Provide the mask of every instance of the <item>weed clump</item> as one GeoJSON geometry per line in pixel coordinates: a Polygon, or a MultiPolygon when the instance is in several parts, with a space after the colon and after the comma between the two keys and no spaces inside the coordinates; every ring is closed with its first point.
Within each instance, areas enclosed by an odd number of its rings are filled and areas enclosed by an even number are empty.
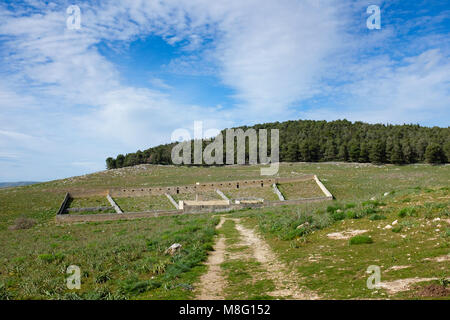
{"type": "Polygon", "coordinates": [[[36,220],[29,218],[24,217],[20,217],[15,220],[14,224],[9,227],[10,230],[18,230],[29,229],[33,227],[36,223],[36,220]]]}
{"type": "Polygon", "coordinates": [[[136,275],[131,277],[119,283],[119,291],[121,294],[128,295],[135,295],[151,290],[161,287],[161,283],[157,281],[149,280],[139,280],[136,275]]]}
{"type": "Polygon", "coordinates": [[[331,218],[335,221],[344,220],[346,216],[347,215],[343,212],[335,212],[331,214],[331,218]]]}
{"type": "Polygon", "coordinates": [[[407,216],[411,216],[413,217],[417,216],[417,210],[415,208],[411,207],[405,207],[398,212],[398,216],[402,218],[407,216]]]}
{"type": "Polygon", "coordinates": [[[386,216],[379,214],[373,214],[369,216],[369,220],[374,221],[378,220],[382,220],[386,219],[386,216]]]}
{"type": "Polygon", "coordinates": [[[39,259],[48,263],[57,262],[61,262],[64,258],[65,257],[64,254],[60,253],[55,253],[53,254],[40,254],[38,257],[39,259]]]}
{"type": "Polygon", "coordinates": [[[371,237],[366,235],[356,235],[349,240],[349,244],[351,245],[364,244],[369,244],[373,243],[373,241],[371,237]]]}

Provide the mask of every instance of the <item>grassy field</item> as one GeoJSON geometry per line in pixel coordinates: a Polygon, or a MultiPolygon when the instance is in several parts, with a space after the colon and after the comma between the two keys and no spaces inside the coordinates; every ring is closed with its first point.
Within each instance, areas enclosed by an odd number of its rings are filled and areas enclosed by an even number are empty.
{"type": "Polygon", "coordinates": [[[0,240],[3,248],[0,252],[0,299],[138,299],[142,297],[155,299],[186,298],[192,297],[193,284],[204,267],[199,264],[205,260],[207,251],[211,248],[215,226],[218,220],[208,215],[181,216],[156,218],[155,219],[56,226],[50,224],[26,230],[4,231],[0,233],[0,240]],[[65,271],[70,264],[80,266],[82,276],[81,280],[82,284],[81,290],[72,292],[66,288],[65,271]],[[174,241],[183,245],[181,252],[173,256],[163,253],[174,241]]]}
{"type": "MultiPolygon", "coordinates": [[[[219,231],[213,230],[219,219],[213,215],[192,215],[57,226],[53,218],[69,188],[94,188],[186,185],[198,182],[235,180],[260,178],[259,166],[200,167],[138,166],[22,187],[0,189],[0,196],[0,299],[167,299],[194,298],[199,278],[207,269],[204,263],[217,232],[227,238],[227,251],[232,257],[234,252],[251,250],[243,246],[232,247],[238,238],[233,221],[227,221],[219,231]],[[82,290],[70,291],[65,287],[66,267],[73,264],[80,266],[82,274],[82,290]],[[10,230],[18,218],[32,218],[36,224],[30,229],[10,230]],[[175,242],[182,243],[182,251],[174,256],[164,254],[165,249],[175,242]]],[[[241,221],[242,225],[254,229],[289,268],[300,275],[298,279],[299,284],[323,298],[419,298],[421,288],[430,283],[444,283],[448,273],[448,262],[444,256],[449,253],[449,195],[450,167],[423,165],[397,166],[377,166],[361,164],[294,163],[281,165],[279,175],[284,177],[315,173],[335,197],[334,202],[329,202],[240,211],[224,215],[241,221]],[[386,282],[416,277],[437,279],[412,285],[412,290],[393,293],[386,289],[370,290],[364,285],[367,278],[366,270],[369,265],[379,265],[382,271],[381,280],[386,282]],[[367,230],[362,235],[370,237],[372,243],[350,244],[350,238],[336,239],[327,236],[334,233],[344,233],[350,230],[367,230]],[[387,224],[392,225],[392,229],[383,229],[387,224]]],[[[227,283],[224,294],[225,298],[274,298],[275,280],[263,279],[267,272],[264,265],[248,255],[225,261],[222,267],[227,283]]],[[[125,211],[173,209],[166,198],[115,198],[119,206],[125,211]]],[[[81,199],[70,206],[109,205],[102,199],[81,199]]],[[[282,186],[282,192],[298,192],[295,186],[290,189],[282,186]]],[[[304,195],[312,189],[306,188],[304,195]]]]}
{"type": "Polygon", "coordinates": [[[277,186],[280,191],[286,200],[294,200],[304,198],[310,198],[324,196],[323,192],[314,180],[308,180],[300,182],[292,183],[281,183],[277,186]]]}
{"type": "Polygon", "coordinates": [[[175,208],[173,206],[165,195],[152,195],[151,196],[129,197],[117,197],[113,199],[119,207],[125,212],[139,212],[157,210],[171,210],[175,208]]]}
{"type": "Polygon", "coordinates": [[[283,261],[302,277],[298,282],[323,298],[340,299],[382,298],[423,298],[419,292],[425,285],[447,283],[449,277],[450,239],[450,196],[448,187],[441,188],[414,188],[398,191],[379,200],[355,203],[351,202],[325,206],[319,204],[309,208],[293,207],[278,208],[270,210],[246,211],[232,214],[232,216],[241,218],[248,227],[258,226],[259,232],[283,261]],[[387,282],[418,277],[437,279],[418,283],[409,290],[393,293],[386,289],[369,290],[366,285],[367,277],[366,270],[371,265],[378,265],[381,270],[381,280],[387,282]],[[358,236],[353,238],[349,232],[362,229],[364,237],[371,239],[368,243],[357,243],[358,236]],[[300,228],[306,221],[308,225],[300,228]],[[387,224],[393,228],[387,229],[387,224]]]}
{"type": "Polygon", "coordinates": [[[249,198],[253,197],[260,198],[271,201],[277,201],[279,200],[277,196],[274,192],[271,187],[248,187],[250,188],[245,188],[230,190],[225,190],[223,191],[226,196],[230,199],[232,200],[242,198],[249,198]]]}

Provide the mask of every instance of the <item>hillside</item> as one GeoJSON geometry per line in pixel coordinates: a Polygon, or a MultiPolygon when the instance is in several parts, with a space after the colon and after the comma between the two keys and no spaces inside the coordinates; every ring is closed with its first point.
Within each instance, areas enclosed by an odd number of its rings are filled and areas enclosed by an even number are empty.
{"type": "Polygon", "coordinates": [[[57,225],[54,218],[65,192],[73,188],[105,188],[113,186],[162,186],[194,184],[198,182],[246,179],[259,177],[259,166],[185,167],[146,165],[104,171],[88,175],[33,185],[0,190],[0,240],[4,249],[0,253],[0,299],[14,298],[19,299],[45,298],[60,299],[193,299],[212,296],[232,299],[317,298],[351,299],[356,298],[450,298],[445,288],[450,240],[449,188],[450,165],[435,166],[422,164],[405,166],[346,163],[282,163],[279,176],[291,176],[316,173],[335,197],[335,201],[237,211],[224,214],[202,214],[142,219],[129,221],[112,221],[57,225]],[[80,266],[82,273],[82,290],[69,291],[65,285],[65,268],[72,264],[80,266]],[[384,287],[372,291],[366,287],[368,265],[379,265],[384,287]],[[175,242],[182,244],[182,250],[175,256],[165,255],[165,250],[175,242]],[[24,229],[16,228],[19,217],[35,219],[35,224],[24,229]],[[361,244],[350,244],[350,237],[361,231],[360,238],[351,241],[371,241],[361,244]],[[213,278],[217,286],[206,285],[213,278]]]}
{"type": "MultiPolygon", "coordinates": [[[[337,161],[403,164],[429,162],[427,163],[444,163],[450,161],[450,127],[444,128],[436,127],[430,128],[417,125],[399,125],[369,124],[361,122],[351,122],[346,120],[330,121],[299,120],[259,124],[248,127],[238,127],[245,130],[252,128],[256,130],[263,129],[278,129],[280,133],[280,161],[292,162],[303,161],[307,162],[328,161],[337,161]]],[[[105,163],[108,169],[125,167],[140,164],[171,164],[171,153],[174,143],[153,147],[146,150],[108,158],[105,163]]],[[[204,147],[211,141],[203,141],[204,147]]],[[[225,135],[225,130],[221,132],[225,135]]]]}

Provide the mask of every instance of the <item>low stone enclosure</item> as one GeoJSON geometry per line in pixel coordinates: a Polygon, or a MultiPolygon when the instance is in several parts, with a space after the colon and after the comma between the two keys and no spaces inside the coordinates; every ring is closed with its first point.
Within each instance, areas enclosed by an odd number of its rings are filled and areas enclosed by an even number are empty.
{"type": "Polygon", "coordinates": [[[147,188],[114,188],[106,190],[90,190],[82,189],[68,190],[62,203],[56,215],[56,220],[60,222],[78,222],[134,219],[148,217],[154,217],[183,214],[222,212],[247,208],[256,208],[332,200],[333,197],[316,175],[303,175],[297,177],[281,178],[202,183],[188,186],[157,187],[147,188]],[[124,210],[121,206],[119,200],[126,206],[128,200],[139,200],[147,205],[148,202],[164,203],[164,209],[156,210],[124,210]],[[303,193],[310,196],[302,197],[296,193],[303,187],[303,193]],[[84,207],[70,207],[72,203],[78,201],[78,205],[84,205],[84,207]],[[195,196],[195,200],[185,198],[195,196]]]}

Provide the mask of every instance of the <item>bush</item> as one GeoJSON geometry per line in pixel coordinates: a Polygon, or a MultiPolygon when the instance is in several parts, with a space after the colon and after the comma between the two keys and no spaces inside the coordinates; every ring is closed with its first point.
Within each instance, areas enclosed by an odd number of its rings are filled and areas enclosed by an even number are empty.
{"type": "Polygon", "coordinates": [[[369,220],[375,221],[376,220],[382,220],[386,219],[386,216],[379,214],[373,214],[369,216],[369,220]]]}
{"type": "Polygon", "coordinates": [[[366,208],[361,211],[361,216],[365,216],[370,215],[377,213],[377,210],[373,208],[369,207],[370,208],[366,208]]]}
{"type": "Polygon", "coordinates": [[[417,212],[415,208],[409,207],[407,207],[402,209],[398,212],[398,216],[402,218],[408,216],[417,216],[417,212]]]}
{"type": "Polygon", "coordinates": [[[346,214],[347,218],[352,219],[358,219],[358,216],[356,212],[352,210],[348,210],[350,211],[346,211],[346,214]]]}
{"type": "Polygon", "coordinates": [[[337,211],[339,209],[341,209],[341,205],[339,204],[335,204],[337,205],[332,205],[327,207],[326,211],[329,213],[333,213],[337,211]]]}
{"type": "Polygon", "coordinates": [[[337,221],[345,219],[346,215],[344,212],[335,212],[331,214],[331,218],[335,221],[337,221]]]}
{"type": "Polygon", "coordinates": [[[347,213],[346,214],[349,219],[359,219],[366,215],[367,214],[363,211],[356,211],[350,210],[345,212],[347,213]]]}
{"type": "Polygon", "coordinates": [[[397,226],[393,228],[392,227],[392,232],[397,233],[398,233],[402,230],[402,226],[397,226]]]}
{"type": "Polygon", "coordinates": [[[36,223],[36,220],[24,217],[21,217],[16,219],[13,225],[9,227],[10,230],[14,230],[29,229],[33,227],[36,223]]]}
{"type": "Polygon", "coordinates": [[[368,244],[373,243],[373,241],[371,237],[366,235],[359,235],[352,237],[349,242],[350,245],[363,244],[368,244]]]}
{"type": "Polygon", "coordinates": [[[365,206],[370,206],[374,208],[380,206],[385,206],[386,204],[386,203],[378,201],[379,200],[370,200],[362,202],[362,205],[365,206]]]}

